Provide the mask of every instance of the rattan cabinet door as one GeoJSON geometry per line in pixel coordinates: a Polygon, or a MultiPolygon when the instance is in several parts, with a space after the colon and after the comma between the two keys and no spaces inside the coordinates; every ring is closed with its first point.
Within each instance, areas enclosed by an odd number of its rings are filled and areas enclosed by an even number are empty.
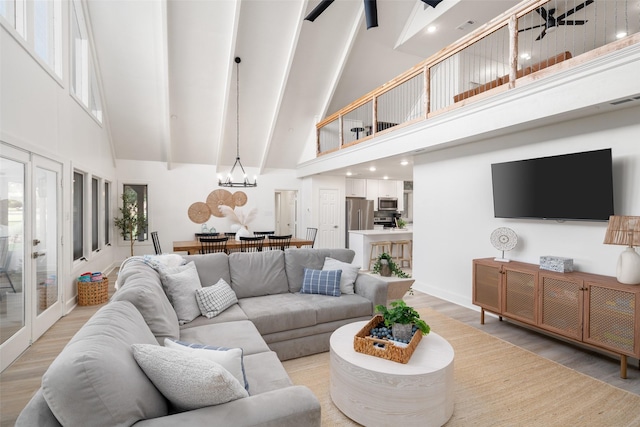
{"type": "Polygon", "coordinates": [[[638,334],[640,330],[635,314],[640,292],[627,291],[601,286],[596,283],[587,283],[587,303],[585,331],[584,341],[601,347],[610,349],[618,353],[637,356],[640,351],[640,346],[638,342],[638,334]]]}
{"type": "Polygon", "coordinates": [[[520,321],[532,324],[536,324],[536,288],[537,274],[530,272],[514,270],[505,267],[503,274],[504,287],[503,310],[503,315],[520,321]]]}
{"type": "Polygon", "coordinates": [[[583,332],[583,282],[579,280],[572,281],[567,279],[551,275],[540,273],[539,282],[540,302],[539,325],[553,332],[578,340],[582,340],[583,332]]]}
{"type": "Polygon", "coordinates": [[[474,261],[473,268],[474,279],[473,282],[473,304],[477,305],[485,309],[495,313],[500,314],[501,310],[500,297],[501,291],[501,281],[500,266],[488,265],[474,261]]]}

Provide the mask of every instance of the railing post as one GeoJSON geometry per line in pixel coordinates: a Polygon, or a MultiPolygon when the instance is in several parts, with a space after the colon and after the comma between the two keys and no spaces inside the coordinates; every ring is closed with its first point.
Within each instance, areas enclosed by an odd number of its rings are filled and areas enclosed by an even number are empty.
{"type": "Polygon", "coordinates": [[[509,57],[509,79],[508,88],[511,89],[515,88],[517,75],[518,57],[518,21],[517,16],[514,14],[510,16],[508,27],[509,29],[510,50],[509,57]]]}
{"type": "Polygon", "coordinates": [[[377,132],[377,127],[378,129],[377,122],[377,114],[378,98],[379,97],[375,96],[372,99],[372,135],[375,135],[377,132]]]}
{"type": "Polygon", "coordinates": [[[427,119],[430,112],[430,67],[425,65],[424,70],[424,85],[425,91],[424,112],[424,118],[427,119]]]}
{"type": "Polygon", "coordinates": [[[339,149],[343,149],[342,148],[344,144],[344,132],[343,125],[344,127],[343,117],[345,116],[341,115],[340,115],[338,119],[339,121],[339,149]]]}
{"type": "Polygon", "coordinates": [[[316,148],[317,152],[316,156],[318,156],[321,152],[321,142],[320,140],[321,128],[316,125],[316,148]]]}

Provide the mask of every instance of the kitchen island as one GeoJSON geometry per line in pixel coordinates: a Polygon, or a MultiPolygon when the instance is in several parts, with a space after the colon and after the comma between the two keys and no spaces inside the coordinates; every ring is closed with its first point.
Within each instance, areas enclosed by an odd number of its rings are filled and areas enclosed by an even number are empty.
{"type": "Polygon", "coordinates": [[[352,263],[359,266],[364,270],[369,270],[369,261],[371,250],[370,242],[385,241],[391,242],[403,240],[413,240],[413,230],[401,229],[394,229],[372,230],[349,230],[349,249],[355,250],[355,256],[352,263]]]}

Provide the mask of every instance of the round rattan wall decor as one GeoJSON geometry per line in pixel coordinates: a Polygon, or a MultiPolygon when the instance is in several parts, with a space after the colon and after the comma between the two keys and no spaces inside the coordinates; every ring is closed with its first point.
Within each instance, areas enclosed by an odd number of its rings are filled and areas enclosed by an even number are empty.
{"type": "Polygon", "coordinates": [[[200,224],[204,223],[210,218],[211,214],[210,208],[206,203],[200,202],[195,202],[189,207],[188,211],[188,215],[191,221],[195,223],[200,224]]]}
{"type": "Polygon", "coordinates": [[[208,196],[206,202],[210,210],[211,214],[217,217],[223,217],[223,215],[219,210],[218,206],[222,205],[226,205],[234,209],[234,204],[232,195],[229,191],[222,189],[218,189],[211,192],[208,196]]]}
{"type": "Polygon", "coordinates": [[[232,198],[234,205],[239,207],[244,206],[247,202],[247,194],[241,191],[236,191],[238,192],[234,192],[232,198]]]}

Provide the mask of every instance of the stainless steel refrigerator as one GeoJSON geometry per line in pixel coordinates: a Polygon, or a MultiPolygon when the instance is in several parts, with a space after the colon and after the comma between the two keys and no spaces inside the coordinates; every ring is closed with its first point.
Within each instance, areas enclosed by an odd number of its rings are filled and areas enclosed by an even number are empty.
{"type": "Polygon", "coordinates": [[[347,198],[346,201],[346,222],[345,220],[346,230],[345,242],[347,249],[349,246],[349,230],[373,230],[374,204],[373,200],[368,200],[360,198],[347,198]]]}

